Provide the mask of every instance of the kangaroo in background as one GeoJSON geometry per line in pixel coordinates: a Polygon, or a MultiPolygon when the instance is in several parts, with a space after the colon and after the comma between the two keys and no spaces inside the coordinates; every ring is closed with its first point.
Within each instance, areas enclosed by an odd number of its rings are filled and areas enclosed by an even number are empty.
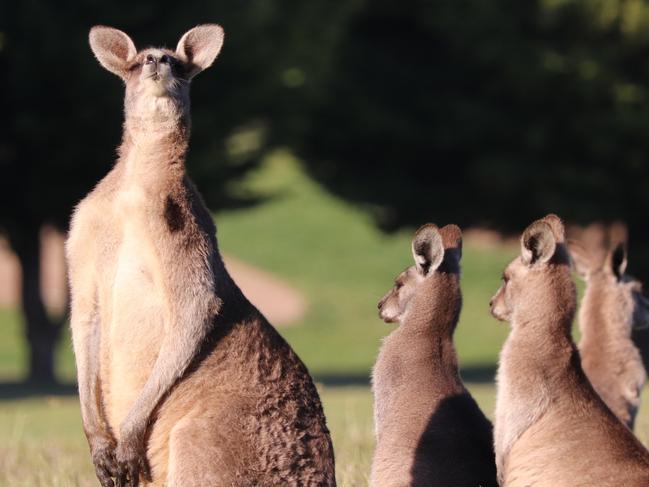
{"type": "Polygon", "coordinates": [[[372,374],[377,445],[373,460],[370,483],[373,487],[386,486],[449,486],[458,487],[497,486],[491,424],[461,382],[453,339],[462,304],[460,285],[461,231],[456,225],[448,225],[440,229],[429,223],[418,230],[412,242],[412,250],[415,263],[396,278],[394,286],[378,304],[380,316],[385,322],[398,322],[400,326],[385,338],[372,374]]]}
{"type": "Polygon", "coordinates": [[[71,321],[83,423],[97,475],[102,486],[136,486],[141,482],[159,486],[217,486],[335,485],[333,449],[318,394],[305,365],[232,281],[219,254],[212,217],[185,172],[190,123],[189,85],[192,78],[211,65],[222,47],[222,27],[212,24],[195,27],[182,36],[175,50],[149,48],[138,52],[128,35],[111,27],[95,26],[90,32],[90,45],[100,64],[123,80],[126,84],[124,133],[116,165],[75,209],[66,248],[72,297],[71,321]]]}
{"type": "Polygon", "coordinates": [[[586,288],[579,311],[579,324],[581,332],[581,339],[578,346],[583,370],[596,391],[611,410],[622,422],[632,429],[640,403],[640,394],[646,378],[646,374],[641,357],[631,338],[632,328],[645,326],[649,321],[649,300],[642,295],[642,284],[625,273],[627,264],[626,239],[624,234],[614,227],[604,232],[613,235],[594,241],[582,237],[581,241],[569,240],[568,245],[577,273],[586,281],[586,288]]]}
{"type": "Polygon", "coordinates": [[[498,319],[509,321],[512,328],[501,352],[497,380],[497,395],[494,439],[500,486],[515,487],[543,486],[554,487],[594,486],[603,487],[624,486],[637,487],[649,485],[649,453],[625,426],[611,412],[594,390],[582,370],[579,354],[572,340],[571,328],[576,306],[576,291],[571,276],[569,255],[565,244],[563,224],[555,214],[530,224],[521,237],[521,255],[508,265],[504,272],[502,285],[490,302],[492,314],[498,319]]]}

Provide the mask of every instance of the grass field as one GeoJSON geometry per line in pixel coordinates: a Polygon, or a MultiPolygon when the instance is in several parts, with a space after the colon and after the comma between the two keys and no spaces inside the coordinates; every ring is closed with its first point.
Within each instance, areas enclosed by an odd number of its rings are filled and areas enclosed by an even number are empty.
{"type": "MultiPolygon", "coordinates": [[[[81,430],[78,401],[76,397],[41,397],[35,399],[0,401],[0,486],[25,487],[64,487],[97,485],[92,469],[85,439],[81,430]]],[[[321,387],[321,394],[336,449],[338,482],[342,486],[366,486],[373,448],[372,399],[368,386],[330,387],[321,387]]],[[[491,408],[492,386],[476,386],[477,396],[487,408],[491,408]]]]}
{"type": "MultiPolygon", "coordinates": [[[[0,401],[0,486],[23,487],[81,487],[97,485],[91,465],[85,439],[81,431],[78,403],[77,397],[46,397],[33,399],[0,401]]],[[[340,487],[366,486],[373,449],[372,401],[370,389],[366,386],[334,387],[321,387],[321,394],[335,445],[338,483],[340,487]]],[[[494,386],[489,384],[469,384],[472,393],[484,411],[491,415],[494,402],[494,386]]],[[[649,406],[645,405],[641,410],[636,429],[638,435],[645,444],[649,444],[649,406]]]]}
{"type": "MultiPolygon", "coordinates": [[[[367,380],[382,338],[393,328],[377,318],[376,302],[391,287],[394,276],[411,263],[410,246],[411,230],[387,236],[378,231],[363,212],[331,196],[304,174],[299,163],[288,154],[279,152],[268,158],[262,169],[251,175],[238,189],[264,196],[264,203],[252,208],[222,212],[216,215],[221,250],[279,275],[304,292],[310,303],[309,311],[300,323],[280,330],[302,357],[318,381],[336,449],[339,486],[365,486],[373,448],[372,403],[367,380]]],[[[25,397],[0,384],[0,486],[75,486],[96,485],[80,423],[78,401],[75,396],[42,395],[25,397]]],[[[456,337],[463,373],[478,401],[489,415],[493,409],[494,389],[491,381],[498,351],[508,331],[507,325],[495,321],[488,315],[488,300],[498,286],[503,266],[518,252],[515,247],[490,247],[471,240],[464,243],[463,278],[464,308],[456,337]]],[[[0,311],[0,383],[20,380],[23,376],[24,350],[17,313],[10,310],[0,311]]],[[[64,381],[74,381],[74,369],[69,337],[64,336],[58,354],[58,374],[64,381]]],[[[649,440],[649,412],[644,408],[637,430],[644,441],[649,440]]],[[[429,220],[439,224],[449,223],[440,221],[432,207],[429,220]]]]}

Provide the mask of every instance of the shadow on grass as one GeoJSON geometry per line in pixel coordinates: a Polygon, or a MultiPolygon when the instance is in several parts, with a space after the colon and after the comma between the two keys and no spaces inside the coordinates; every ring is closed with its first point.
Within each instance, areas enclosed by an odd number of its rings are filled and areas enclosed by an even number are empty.
{"type": "MultiPolygon", "coordinates": [[[[13,400],[49,396],[67,397],[77,395],[77,385],[73,383],[55,384],[39,384],[15,381],[17,382],[0,382],[0,400],[13,400]]],[[[370,374],[352,373],[325,373],[323,374],[314,374],[313,378],[315,382],[330,387],[353,386],[370,386],[370,374]]],[[[464,382],[471,383],[485,384],[494,382],[497,366],[493,364],[479,364],[471,366],[461,368],[461,376],[464,382]]]]}
{"type": "MultiPolygon", "coordinates": [[[[313,378],[315,382],[329,387],[348,386],[367,386],[371,383],[369,374],[323,373],[325,374],[314,374],[313,378]]],[[[461,368],[461,376],[463,381],[467,383],[490,384],[494,382],[497,368],[496,364],[478,364],[461,368]]]]}
{"type": "Polygon", "coordinates": [[[469,383],[490,384],[494,383],[497,369],[497,365],[492,363],[488,364],[477,364],[472,366],[462,367],[460,371],[461,375],[463,381],[469,383]]]}
{"type": "Polygon", "coordinates": [[[0,401],[7,400],[14,400],[36,398],[46,396],[67,397],[77,395],[78,392],[76,383],[52,384],[42,384],[23,381],[24,382],[17,381],[15,382],[0,382],[0,401]]]}

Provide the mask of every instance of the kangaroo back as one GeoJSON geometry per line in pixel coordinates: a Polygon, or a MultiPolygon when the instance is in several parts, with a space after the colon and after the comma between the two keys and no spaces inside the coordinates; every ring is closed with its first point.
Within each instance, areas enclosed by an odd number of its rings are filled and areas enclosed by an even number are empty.
{"type": "Polygon", "coordinates": [[[460,229],[452,224],[441,229],[433,225],[426,225],[417,232],[411,245],[415,264],[397,276],[394,287],[379,302],[380,315],[385,321],[399,323],[399,327],[385,339],[373,371],[373,385],[377,444],[372,467],[371,486],[421,485],[456,486],[496,486],[491,425],[463,385],[459,376],[453,335],[459,316],[462,301],[459,280],[462,241],[460,229]]]}

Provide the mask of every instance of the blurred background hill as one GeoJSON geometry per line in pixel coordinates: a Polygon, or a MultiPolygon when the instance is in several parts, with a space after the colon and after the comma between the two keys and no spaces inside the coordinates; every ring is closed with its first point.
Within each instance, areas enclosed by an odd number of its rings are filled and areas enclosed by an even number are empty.
{"type": "MultiPolygon", "coordinates": [[[[410,264],[409,239],[415,228],[424,222],[457,223],[468,231],[463,267],[465,305],[456,339],[466,379],[490,387],[498,351],[508,329],[487,316],[488,299],[498,286],[501,269],[518,251],[511,239],[531,220],[554,211],[573,225],[624,220],[630,229],[630,272],[649,279],[649,227],[645,224],[649,200],[649,2],[642,0],[437,0],[337,0],[137,1],[28,1],[0,3],[0,89],[3,125],[0,131],[0,231],[9,265],[0,267],[0,278],[16,291],[0,311],[0,396],[7,399],[11,419],[23,396],[75,380],[66,323],[64,286],[42,264],[62,257],[45,253],[39,243],[44,232],[61,242],[73,207],[112,166],[121,131],[123,89],[119,80],[98,66],[87,44],[89,27],[103,23],[128,31],[138,47],[161,43],[173,48],[183,31],[202,22],[220,22],[227,33],[223,50],[215,65],[192,83],[193,129],[188,169],[215,215],[222,249],[237,260],[261,270],[299,294],[303,308],[290,327],[280,328],[324,387],[360,386],[358,403],[346,392],[324,398],[338,407],[367,412],[367,380],[382,336],[392,329],[377,319],[375,305],[400,270],[410,264]]],[[[358,425],[340,413],[340,442],[347,440],[358,425]]],[[[638,342],[649,352],[649,332],[638,335],[638,342]]],[[[362,429],[354,446],[367,445],[367,431],[362,429]]]]}

